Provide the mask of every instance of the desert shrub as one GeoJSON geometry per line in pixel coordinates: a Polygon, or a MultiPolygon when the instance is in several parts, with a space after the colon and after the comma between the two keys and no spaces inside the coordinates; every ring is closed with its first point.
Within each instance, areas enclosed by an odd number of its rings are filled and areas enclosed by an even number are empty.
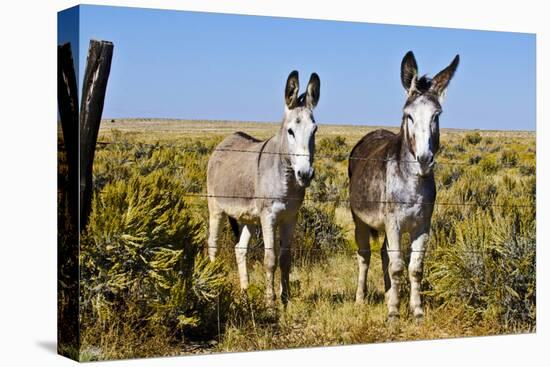
{"type": "Polygon", "coordinates": [[[479,163],[484,173],[488,174],[492,174],[496,172],[497,172],[500,167],[500,165],[496,158],[492,156],[487,155],[480,160],[479,163]]]}
{"type": "Polygon", "coordinates": [[[313,204],[306,201],[300,209],[294,235],[294,259],[302,264],[325,258],[335,251],[345,251],[349,248],[342,228],[335,222],[335,206],[331,204],[313,204]]]}
{"type": "Polygon", "coordinates": [[[482,158],[480,155],[477,154],[472,156],[468,160],[471,165],[476,164],[480,162],[482,158]]]}
{"type": "Polygon", "coordinates": [[[310,186],[307,190],[307,197],[319,202],[333,201],[338,203],[346,200],[347,196],[347,175],[342,175],[338,173],[338,169],[336,165],[330,161],[322,162],[322,168],[320,163],[316,164],[315,178],[312,181],[310,186]]]}
{"type": "Polygon", "coordinates": [[[484,208],[491,204],[494,201],[497,194],[497,187],[493,180],[488,180],[486,172],[478,167],[471,167],[464,173],[460,177],[454,184],[445,191],[438,194],[437,201],[440,202],[460,203],[459,204],[465,203],[469,205],[476,205],[484,208]]]}
{"type": "Polygon", "coordinates": [[[500,157],[500,162],[501,164],[509,167],[513,167],[517,165],[519,158],[518,154],[514,151],[510,150],[506,150],[501,152],[500,157]]]}
{"type": "Polygon", "coordinates": [[[159,142],[148,144],[132,141],[130,134],[114,130],[111,134],[111,144],[98,146],[94,163],[94,190],[101,190],[107,183],[123,180],[127,180],[134,175],[146,176],[156,171],[163,170],[164,174],[171,176],[180,180],[187,192],[198,193],[204,191],[206,179],[206,170],[209,154],[213,150],[219,139],[199,140],[186,141],[179,144],[167,144],[159,142]]]}
{"type": "Polygon", "coordinates": [[[229,290],[225,272],[220,262],[211,263],[205,259],[201,252],[204,241],[204,228],[194,218],[193,212],[182,195],[185,191],[180,182],[158,171],[146,176],[134,176],[129,179],[108,184],[94,196],[88,228],[82,242],[81,253],[81,287],[84,328],[105,330],[115,325],[145,336],[153,329],[165,328],[174,339],[182,338],[187,335],[211,336],[217,332],[217,316],[216,307],[218,300],[226,307],[229,290]],[[122,325],[132,325],[132,329],[126,329],[122,325]]]}
{"type": "Polygon", "coordinates": [[[349,148],[344,137],[338,135],[333,138],[322,138],[318,143],[316,147],[320,155],[328,155],[332,156],[334,160],[339,162],[344,160],[348,158],[349,152],[349,148]]]}
{"type": "Polygon", "coordinates": [[[482,139],[481,134],[477,132],[473,132],[471,133],[467,133],[464,138],[465,143],[471,145],[476,145],[480,143],[482,139]]]}
{"type": "Polygon", "coordinates": [[[453,147],[448,147],[447,145],[443,144],[440,148],[438,155],[443,158],[447,161],[453,160],[455,158],[455,154],[453,151],[453,147]]]}
{"type": "Polygon", "coordinates": [[[438,190],[437,203],[465,202],[468,206],[442,205],[436,206],[432,220],[430,247],[427,257],[425,291],[428,300],[435,306],[456,307],[465,305],[473,320],[484,320],[505,330],[532,330],[535,325],[535,215],[536,185],[534,176],[521,176],[510,173],[501,173],[503,160],[492,155],[484,155],[477,166],[465,167],[462,175],[453,182],[449,182],[450,171],[442,170],[437,172],[438,190]]]}
{"type": "Polygon", "coordinates": [[[438,187],[449,187],[458,180],[464,171],[463,167],[459,165],[447,164],[437,165],[437,181],[438,187]]]}
{"type": "Polygon", "coordinates": [[[492,147],[487,151],[490,153],[495,153],[500,151],[501,149],[501,145],[496,145],[492,147]]]}
{"type": "Polygon", "coordinates": [[[466,152],[466,148],[462,145],[463,144],[457,143],[452,148],[453,151],[457,153],[462,153],[466,152]]]}
{"type": "Polygon", "coordinates": [[[535,292],[536,279],[535,274],[535,231],[534,218],[518,211],[506,213],[500,212],[493,214],[479,210],[476,215],[468,217],[463,220],[454,220],[453,225],[456,240],[452,243],[438,243],[428,258],[427,275],[430,290],[425,292],[438,304],[464,303],[476,317],[499,320],[500,325],[513,327],[519,324],[534,326],[536,301],[535,292]]]}
{"type": "Polygon", "coordinates": [[[536,174],[536,168],[534,164],[523,164],[519,166],[519,170],[522,175],[527,176],[531,176],[536,174]]]}

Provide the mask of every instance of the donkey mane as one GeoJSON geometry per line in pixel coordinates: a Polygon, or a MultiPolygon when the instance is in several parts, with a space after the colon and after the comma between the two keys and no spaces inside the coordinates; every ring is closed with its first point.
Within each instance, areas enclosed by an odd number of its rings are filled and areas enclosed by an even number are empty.
{"type": "Polygon", "coordinates": [[[406,106],[413,102],[417,97],[422,96],[426,97],[437,106],[440,107],[438,96],[436,92],[432,90],[433,83],[433,79],[427,76],[428,75],[424,75],[418,79],[414,83],[414,89],[410,93],[406,101],[405,106],[406,106]]]}
{"type": "Polygon", "coordinates": [[[415,83],[415,90],[421,94],[423,94],[429,91],[432,85],[432,79],[427,76],[428,75],[423,75],[422,77],[418,79],[415,83]]]}

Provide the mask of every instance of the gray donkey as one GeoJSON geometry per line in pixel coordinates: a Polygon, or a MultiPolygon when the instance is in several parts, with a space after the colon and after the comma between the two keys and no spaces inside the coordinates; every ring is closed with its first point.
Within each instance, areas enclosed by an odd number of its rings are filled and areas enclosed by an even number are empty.
{"type": "Polygon", "coordinates": [[[383,130],[376,130],[364,136],[353,149],[349,157],[350,205],[355,226],[355,237],[358,247],[357,255],[359,270],[356,302],[363,303],[370,257],[370,239],[379,231],[385,231],[385,237],[381,253],[389,321],[399,317],[399,288],[405,265],[401,248],[402,234],[409,232],[411,240],[411,252],[408,270],[411,285],[410,307],[416,319],[422,319],[424,314],[420,294],[424,257],[436,195],[436,189],[433,171],[435,155],[439,147],[439,116],[442,111],[441,103],[447,87],[459,63],[459,55],[455,57],[451,64],[431,79],[424,76],[419,78],[417,64],[413,54],[410,50],[401,62],[401,81],[407,93],[407,99],[404,106],[401,128],[398,134],[383,130]]]}
{"type": "Polygon", "coordinates": [[[306,189],[314,175],[313,162],[314,156],[316,124],[312,112],[318,102],[320,94],[320,80],[317,74],[312,73],[305,93],[299,96],[299,85],[298,72],[293,70],[288,77],[285,90],[285,110],[282,124],[279,133],[263,142],[241,132],[230,135],[219,144],[210,157],[207,172],[207,182],[209,217],[209,256],[212,261],[216,258],[218,237],[223,226],[223,220],[227,215],[234,231],[241,234],[235,249],[241,288],[245,291],[248,287],[248,277],[246,261],[247,247],[255,226],[259,222],[262,230],[265,249],[266,293],[267,304],[273,308],[275,299],[274,288],[274,275],[276,267],[275,245],[276,227],[279,226],[280,238],[281,298],[284,304],[288,303],[289,293],[289,276],[291,260],[290,246],[298,211],[302,203],[306,189]]]}

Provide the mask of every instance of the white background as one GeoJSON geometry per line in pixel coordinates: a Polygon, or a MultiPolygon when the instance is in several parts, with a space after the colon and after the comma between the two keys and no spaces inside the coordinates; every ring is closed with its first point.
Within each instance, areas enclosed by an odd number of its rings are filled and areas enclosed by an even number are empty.
{"type": "MultiPolygon", "coordinates": [[[[7,1],[1,3],[0,18],[0,194],[0,366],[63,366],[75,363],[56,355],[56,114],[56,12],[78,3],[71,1],[7,1]]],[[[454,366],[487,363],[500,366],[548,364],[549,327],[548,310],[548,248],[544,246],[550,238],[544,219],[547,214],[548,196],[544,190],[548,185],[548,148],[544,143],[550,136],[547,129],[549,96],[548,79],[550,66],[548,12],[545,1],[441,1],[410,0],[406,1],[290,1],[284,0],[254,1],[236,0],[224,2],[211,0],[177,1],[90,1],[91,3],[219,12],[416,25],[421,25],[537,33],[537,164],[538,208],[537,269],[538,277],[537,333],[533,335],[507,336],[291,350],[284,351],[223,354],[219,355],[107,362],[103,365],[134,366],[207,366],[230,365],[248,366],[291,365],[393,365],[454,366]]]]}

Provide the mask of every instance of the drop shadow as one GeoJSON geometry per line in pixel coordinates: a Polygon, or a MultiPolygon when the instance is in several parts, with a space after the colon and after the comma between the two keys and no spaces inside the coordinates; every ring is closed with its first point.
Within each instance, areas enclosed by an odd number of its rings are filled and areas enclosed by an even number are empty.
{"type": "Polygon", "coordinates": [[[48,352],[55,354],[59,354],[57,352],[57,342],[55,341],[47,341],[41,340],[43,341],[38,341],[37,340],[36,345],[40,347],[48,352]]]}

